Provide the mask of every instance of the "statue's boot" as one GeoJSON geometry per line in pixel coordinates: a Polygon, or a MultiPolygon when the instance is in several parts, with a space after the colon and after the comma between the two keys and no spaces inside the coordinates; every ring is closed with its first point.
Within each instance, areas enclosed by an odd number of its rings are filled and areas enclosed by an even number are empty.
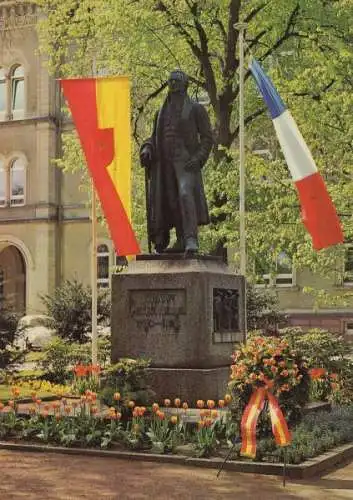
{"type": "Polygon", "coordinates": [[[185,246],[184,241],[183,232],[181,228],[176,227],[176,236],[177,238],[175,242],[171,248],[170,249],[171,252],[176,253],[183,253],[185,250],[185,246]]]}
{"type": "Polygon", "coordinates": [[[186,238],[185,250],[185,254],[187,255],[191,255],[194,254],[198,252],[198,243],[197,238],[193,237],[188,237],[190,238],[186,238]]]}

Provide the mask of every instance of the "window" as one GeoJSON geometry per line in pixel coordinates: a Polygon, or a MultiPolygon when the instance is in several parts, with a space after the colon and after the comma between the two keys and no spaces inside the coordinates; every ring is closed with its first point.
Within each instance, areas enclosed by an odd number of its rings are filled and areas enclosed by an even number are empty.
{"type": "Polygon", "coordinates": [[[24,205],[25,197],[25,166],[23,160],[18,158],[13,161],[10,167],[10,205],[13,206],[24,205]]]}
{"type": "Polygon", "coordinates": [[[110,254],[108,245],[104,244],[97,245],[97,288],[109,288],[110,284],[109,265],[109,260],[110,254]]]}
{"type": "Polygon", "coordinates": [[[4,68],[0,68],[0,116],[5,116],[6,112],[7,103],[6,94],[7,87],[6,86],[6,77],[5,70],[4,68]]]}
{"type": "Polygon", "coordinates": [[[26,162],[24,158],[18,157],[6,162],[0,157],[0,207],[13,206],[11,207],[19,206],[23,206],[25,203],[26,171],[26,162]]]}
{"type": "Polygon", "coordinates": [[[278,255],[274,264],[272,273],[270,268],[262,263],[259,259],[255,264],[255,272],[258,277],[256,284],[258,286],[263,286],[270,285],[278,287],[289,287],[294,285],[294,273],[292,263],[290,257],[283,251],[278,254],[278,255]]]}
{"type": "Polygon", "coordinates": [[[11,110],[13,117],[17,117],[23,114],[25,101],[24,86],[24,67],[19,65],[14,68],[11,73],[11,110]]]}
{"type": "Polygon", "coordinates": [[[345,335],[349,340],[353,340],[353,322],[349,322],[345,323],[345,335]]]}

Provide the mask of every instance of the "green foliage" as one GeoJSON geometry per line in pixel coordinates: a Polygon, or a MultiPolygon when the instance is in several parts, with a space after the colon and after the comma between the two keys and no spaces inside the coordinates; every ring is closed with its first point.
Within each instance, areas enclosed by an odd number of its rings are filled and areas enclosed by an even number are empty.
{"type": "Polygon", "coordinates": [[[19,315],[15,313],[9,308],[2,306],[0,310],[0,370],[5,370],[10,371],[14,364],[23,360],[25,354],[22,350],[15,346],[16,335],[19,318],[19,315]]]}
{"type": "Polygon", "coordinates": [[[45,378],[56,383],[64,383],[68,376],[67,371],[71,361],[71,348],[70,344],[61,338],[59,337],[53,339],[46,347],[44,350],[44,356],[40,363],[41,366],[45,373],[45,378]]]}
{"type": "MultiPolygon", "coordinates": [[[[44,371],[44,378],[56,383],[63,383],[72,378],[72,367],[77,364],[82,364],[86,365],[90,364],[92,356],[92,347],[91,343],[82,344],[76,343],[72,343],[59,337],[55,337],[46,347],[43,352],[40,362],[40,366],[44,371]]],[[[110,351],[111,345],[109,339],[98,339],[98,365],[104,368],[110,355],[110,351]]],[[[93,389],[87,386],[86,389],[93,389]]]]}
{"type": "MultiPolygon", "coordinates": [[[[52,295],[45,295],[40,298],[46,307],[48,316],[51,318],[51,325],[56,331],[59,336],[68,340],[82,343],[87,341],[87,334],[90,330],[91,324],[91,289],[76,281],[72,281],[66,280],[61,286],[57,287],[52,295]]],[[[98,302],[97,306],[98,316],[98,323],[108,322],[110,315],[110,302],[105,291],[101,291],[98,295],[98,302]]]]}
{"type": "Polygon", "coordinates": [[[287,319],[284,313],[280,311],[279,303],[277,294],[275,292],[265,289],[259,289],[249,284],[247,287],[247,327],[249,331],[256,330],[260,330],[263,334],[270,335],[275,335],[279,328],[283,327],[287,324],[287,319]]]}
{"type": "MultiPolygon", "coordinates": [[[[259,59],[270,75],[293,114],[311,150],[340,214],[347,240],[353,237],[352,210],[353,129],[351,119],[353,99],[353,56],[352,29],[353,3],[342,0],[333,2],[285,0],[263,2],[259,0],[179,2],[173,0],[133,2],[129,0],[95,0],[75,3],[70,0],[37,0],[43,12],[39,30],[41,50],[48,57],[50,70],[57,76],[92,76],[92,59],[98,72],[106,74],[132,74],[133,128],[137,144],[150,133],[152,116],[164,97],[165,91],[160,91],[170,69],[180,67],[191,76],[190,92],[193,97],[206,96],[209,100],[208,110],[212,118],[215,142],[214,154],[204,171],[204,175],[212,223],[202,230],[200,237],[203,251],[214,250],[221,242],[236,249],[235,262],[239,262],[239,220],[238,127],[239,69],[237,21],[246,21],[246,57],[253,55],[259,59]]],[[[307,268],[336,280],[341,273],[342,248],[336,247],[318,253],[313,251],[310,238],[300,219],[299,202],[275,138],[275,134],[253,81],[246,73],[245,99],[247,160],[246,164],[247,240],[249,273],[259,258],[265,267],[273,270],[276,253],[286,251],[297,269],[307,268]],[[260,157],[253,152],[259,149],[268,149],[268,157],[260,157]]],[[[145,234],[143,171],[139,167],[135,149],[134,164],[133,216],[135,227],[141,240],[145,234]]],[[[76,138],[66,135],[64,142],[64,155],[60,165],[68,171],[83,165],[81,153],[76,138]]]]}
{"type": "Polygon", "coordinates": [[[102,390],[100,395],[105,404],[111,407],[114,403],[114,393],[119,392],[123,394],[126,401],[133,400],[139,405],[147,405],[153,399],[153,394],[148,385],[148,380],[147,369],[150,365],[150,361],[142,359],[137,359],[121,358],[119,362],[107,368],[105,372],[104,388],[102,390]]]}
{"type": "Polygon", "coordinates": [[[306,332],[298,328],[284,328],[281,333],[294,349],[298,349],[303,352],[310,369],[322,368],[326,369],[327,375],[311,382],[311,399],[324,401],[329,399],[340,404],[347,404],[353,402],[353,363],[348,356],[350,353],[350,346],[345,342],[343,338],[334,333],[319,329],[311,329],[306,332]]]}

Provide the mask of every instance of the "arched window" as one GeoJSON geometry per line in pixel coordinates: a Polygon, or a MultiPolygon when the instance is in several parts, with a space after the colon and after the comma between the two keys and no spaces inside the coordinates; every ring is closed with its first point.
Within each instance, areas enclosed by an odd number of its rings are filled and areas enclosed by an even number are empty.
{"type": "Polygon", "coordinates": [[[12,161],[10,168],[10,205],[13,206],[24,205],[25,201],[25,189],[26,173],[25,164],[23,160],[19,158],[12,161]]]}
{"type": "Polygon", "coordinates": [[[4,68],[0,68],[0,117],[6,113],[6,77],[5,70],[4,68]]]}
{"type": "Polygon", "coordinates": [[[6,206],[6,174],[4,161],[0,159],[0,207],[2,207],[6,206]]]}
{"type": "Polygon", "coordinates": [[[110,254],[108,245],[104,244],[99,244],[97,247],[97,288],[109,288],[110,283],[109,270],[109,262],[110,254]]]}
{"type": "Polygon", "coordinates": [[[24,109],[25,100],[24,85],[24,67],[20,65],[14,67],[11,73],[11,110],[14,116],[18,115],[23,113],[24,109]]]}

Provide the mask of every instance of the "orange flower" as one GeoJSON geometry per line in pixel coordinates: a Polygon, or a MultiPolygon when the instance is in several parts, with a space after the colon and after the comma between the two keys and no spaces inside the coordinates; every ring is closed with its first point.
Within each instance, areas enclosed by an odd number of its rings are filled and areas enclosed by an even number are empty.
{"type": "Polygon", "coordinates": [[[116,415],[116,419],[119,420],[121,419],[122,415],[120,412],[117,412],[116,415]]]}
{"type": "Polygon", "coordinates": [[[128,407],[132,409],[135,407],[135,402],[131,400],[128,402],[128,407]]]}
{"type": "Polygon", "coordinates": [[[90,368],[91,373],[94,374],[100,374],[101,370],[100,366],[98,365],[91,365],[90,368]]]}
{"type": "Polygon", "coordinates": [[[339,386],[340,385],[334,382],[332,382],[330,383],[331,387],[334,391],[338,389],[339,386]]]}
{"type": "Polygon", "coordinates": [[[153,403],[152,406],[152,410],[155,414],[159,409],[159,407],[158,403],[153,403]]]}
{"type": "Polygon", "coordinates": [[[181,400],[178,398],[177,397],[174,401],[174,403],[175,407],[179,408],[181,404],[181,400]]]}
{"type": "Polygon", "coordinates": [[[116,392],[113,397],[115,401],[119,401],[121,400],[121,396],[120,392],[116,392]]]}
{"type": "Polygon", "coordinates": [[[36,408],[34,406],[30,406],[32,407],[29,407],[29,414],[32,415],[36,413],[36,408]]]}
{"type": "Polygon", "coordinates": [[[215,419],[218,417],[218,411],[216,410],[212,410],[211,412],[211,416],[214,420],[215,419]]]}
{"type": "Polygon", "coordinates": [[[10,408],[14,408],[14,404],[15,405],[13,400],[9,400],[8,403],[7,403],[10,408]]]}
{"type": "Polygon", "coordinates": [[[167,407],[169,407],[171,404],[171,400],[169,399],[165,399],[164,401],[164,405],[167,407]]]}
{"type": "Polygon", "coordinates": [[[42,400],[40,399],[36,399],[35,403],[38,405],[40,405],[42,402],[42,400]]]}
{"type": "Polygon", "coordinates": [[[60,404],[57,400],[56,402],[53,402],[52,406],[54,410],[56,410],[60,408],[60,404]]]}
{"type": "Polygon", "coordinates": [[[43,407],[44,411],[47,411],[48,412],[50,408],[50,405],[49,404],[45,404],[43,407]]]}
{"type": "Polygon", "coordinates": [[[271,366],[271,372],[274,374],[276,374],[278,370],[279,369],[275,366],[271,366]]]}
{"type": "Polygon", "coordinates": [[[225,401],[222,399],[221,398],[218,402],[218,406],[221,408],[223,408],[225,405],[225,401]]]}
{"type": "Polygon", "coordinates": [[[91,413],[93,414],[97,414],[98,410],[97,406],[92,406],[91,409],[91,413]]]}
{"type": "Polygon", "coordinates": [[[55,419],[58,421],[59,419],[60,421],[62,417],[60,413],[56,413],[55,415],[55,419]]]}
{"type": "Polygon", "coordinates": [[[176,425],[178,422],[178,417],[174,415],[175,416],[171,416],[170,421],[173,425],[176,425]]]}
{"type": "Polygon", "coordinates": [[[15,398],[19,396],[20,394],[20,389],[17,387],[12,387],[11,389],[12,393],[15,398]]]}
{"type": "Polygon", "coordinates": [[[288,384],[283,384],[280,389],[281,389],[281,391],[285,392],[289,392],[290,390],[290,388],[288,384]]]}
{"type": "Polygon", "coordinates": [[[282,370],[281,374],[280,375],[284,377],[288,377],[289,373],[288,370],[282,370]]]}
{"type": "Polygon", "coordinates": [[[164,420],[165,416],[165,413],[161,411],[157,411],[156,414],[156,415],[160,420],[164,420]]]}
{"type": "Polygon", "coordinates": [[[41,414],[41,415],[43,418],[47,418],[48,416],[48,411],[43,411],[41,414]]]}
{"type": "Polygon", "coordinates": [[[4,405],[1,401],[0,403],[0,411],[2,411],[4,407],[4,405]]]}
{"type": "Polygon", "coordinates": [[[84,377],[87,375],[88,371],[87,367],[81,364],[77,364],[74,368],[73,370],[77,378],[78,377],[84,377]]]}
{"type": "Polygon", "coordinates": [[[211,427],[211,426],[213,422],[211,418],[207,418],[204,420],[205,426],[206,427],[211,427]]]}
{"type": "Polygon", "coordinates": [[[64,410],[67,415],[71,413],[71,408],[70,406],[66,406],[65,405],[64,410]]]}
{"type": "Polygon", "coordinates": [[[337,373],[333,373],[331,374],[330,375],[330,379],[333,380],[338,380],[339,377],[337,373]]]}
{"type": "Polygon", "coordinates": [[[257,379],[257,375],[255,373],[251,373],[249,377],[251,381],[255,381],[257,379]]]}
{"type": "Polygon", "coordinates": [[[313,368],[309,370],[310,379],[311,378],[312,380],[316,380],[320,379],[325,376],[327,372],[326,371],[324,368],[313,368]]]}
{"type": "Polygon", "coordinates": [[[182,407],[185,411],[188,409],[188,403],[187,402],[183,402],[182,407]]]}
{"type": "Polygon", "coordinates": [[[230,394],[226,394],[224,397],[224,400],[226,404],[229,404],[231,402],[232,398],[230,394]]]}
{"type": "Polygon", "coordinates": [[[207,413],[207,410],[203,409],[201,409],[200,412],[200,417],[202,418],[206,417],[207,413]]]}
{"type": "Polygon", "coordinates": [[[283,368],[286,366],[286,362],[285,361],[281,361],[280,363],[279,361],[279,366],[283,368]]]}
{"type": "Polygon", "coordinates": [[[215,401],[213,400],[207,400],[207,406],[210,410],[211,409],[215,407],[215,401]]]}
{"type": "Polygon", "coordinates": [[[198,421],[198,427],[199,429],[205,427],[205,420],[202,420],[198,421]]]}
{"type": "Polygon", "coordinates": [[[204,401],[202,400],[197,400],[197,403],[196,404],[198,408],[204,408],[204,401]]]}
{"type": "Polygon", "coordinates": [[[31,397],[34,402],[37,398],[37,396],[36,392],[31,392],[31,397]]]}

